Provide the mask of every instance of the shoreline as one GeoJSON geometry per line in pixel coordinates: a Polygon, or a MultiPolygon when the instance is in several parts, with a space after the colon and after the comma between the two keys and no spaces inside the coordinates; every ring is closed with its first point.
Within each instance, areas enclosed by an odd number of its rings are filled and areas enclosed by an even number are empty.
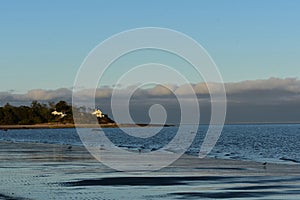
{"type": "MultiPolygon", "coordinates": [[[[299,167],[299,162],[292,159],[284,158],[285,157],[278,159],[281,161],[271,161],[267,159],[263,160],[240,159],[235,159],[223,157],[204,156],[206,157],[200,159],[197,155],[185,153],[177,160],[181,160],[183,158],[197,159],[204,160],[208,160],[212,161],[213,159],[217,164],[217,161],[232,163],[250,163],[263,166],[267,164],[277,166],[275,165],[286,166],[295,166],[299,167]]],[[[74,147],[78,150],[88,151],[84,145],[73,144],[63,143],[52,143],[34,142],[14,141],[4,140],[0,140],[0,145],[4,146],[5,145],[13,145],[17,147],[22,146],[26,148],[28,147],[32,147],[34,146],[39,147],[43,146],[47,148],[51,147],[52,148],[59,148],[57,149],[66,148],[70,148],[68,147],[74,148],[74,147]]],[[[130,151],[129,148],[128,151],[130,151]]],[[[92,154],[91,157],[93,157],[92,154]]]]}
{"type": "Polygon", "coordinates": [[[167,127],[171,127],[176,125],[168,125],[150,124],[151,125],[143,124],[118,124],[114,123],[104,124],[75,124],[65,124],[47,123],[48,124],[44,124],[24,125],[0,125],[0,130],[7,131],[7,130],[16,129],[54,129],[73,128],[108,128],[131,127],[160,127],[162,126],[167,127]]]}
{"type": "MultiPolygon", "coordinates": [[[[47,160],[48,153],[53,154],[58,154],[62,153],[72,157],[72,154],[76,154],[79,153],[85,161],[87,158],[93,162],[99,163],[99,161],[87,150],[85,146],[65,144],[47,143],[25,142],[20,142],[4,141],[0,140],[0,144],[3,148],[3,150],[0,154],[4,152],[9,149],[21,149],[21,151],[13,151],[13,154],[17,153],[18,154],[27,155],[32,153],[32,151],[26,151],[26,149],[35,150],[36,153],[47,154],[47,156],[42,160],[47,160]],[[54,152],[52,151],[45,151],[45,149],[58,149],[54,152]],[[69,147],[73,147],[70,150],[69,147]]],[[[223,165],[237,166],[238,165],[245,165],[249,167],[246,171],[255,171],[258,169],[263,171],[260,172],[265,172],[266,167],[264,162],[257,161],[251,160],[242,160],[210,157],[208,156],[201,158],[197,156],[184,153],[175,161],[171,164],[159,170],[152,171],[151,173],[155,172],[164,171],[164,169],[174,168],[175,166],[181,168],[183,167],[188,168],[192,168],[196,166],[196,169],[203,169],[211,171],[213,169],[219,168],[223,165]],[[210,165],[210,169],[204,166],[202,165],[210,165]],[[195,165],[191,167],[189,164],[195,165]]],[[[300,174],[300,169],[298,164],[292,163],[279,163],[267,162],[267,166],[269,169],[272,168],[280,169],[284,170],[284,174],[294,173],[295,168],[297,170],[297,174],[300,174]],[[288,168],[292,168],[293,170],[289,172],[288,168]]],[[[227,170],[232,171],[237,170],[231,167],[227,170]]],[[[15,156],[6,159],[13,160],[17,157],[13,157],[15,156]]],[[[115,154],[112,151],[112,158],[115,154]]],[[[19,162],[23,158],[18,156],[20,158],[19,162]]],[[[4,157],[0,156],[0,160],[4,157]]],[[[107,150],[103,149],[104,153],[107,150]]],[[[53,155],[50,155],[51,160],[53,155]]],[[[59,159],[60,162],[64,160],[59,159]]],[[[280,175],[281,172],[277,171],[280,175]]],[[[11,152],[9,150],[7,153],[11,152]]],[[[118,171],[122,173],[124,172],[118,171]]]]}
{"type": "Polygon", "coordinates": [[[60,124],[50,123],[48,124],[43,124],[25,125],[0,125],[0,131],[1,129],[3,130],[20,129],[54,129],[69,128],[73,128],[77,127],[84,128],[99,128],[104,126],[107,127],[116,127],[119,125],[115,124],[107,124],[103,125],[95,124],[80,124],[76,126],[74,125],[76,124],[60,124]]]}
{"type": "MultiPolygon", "coordinates": [[[[67,124],[53,123],[46,123],[44,124],[23,125],[0,125],[0,130],[4,131],[16,129],[55,129],[76,128],[114,128],[129,127],[127,128],[136,127],[162,127],[160,126],[169,127],[175,127],[179,125],[171,124],[164,124],[166,125],[158,124],[118,124],[114,123],[104,124],[76,124],[66,123],[67,124]]],[[[267,122],[257,123],[258,122],[252,123],[246,123],[242,122],[244,123],[227,123],[223,125],[273,125],[271,124],[277,125],[284,124],[291,125],[295,124],[295,125],[299,124],[300,126],[300,122],[280,123],[267,122]]],[[[198,124],[201,125],[210,125],[208,124],[198,124]]],[[[183,124],[186,125],[192,125],[190,124],[183,124]]]]}

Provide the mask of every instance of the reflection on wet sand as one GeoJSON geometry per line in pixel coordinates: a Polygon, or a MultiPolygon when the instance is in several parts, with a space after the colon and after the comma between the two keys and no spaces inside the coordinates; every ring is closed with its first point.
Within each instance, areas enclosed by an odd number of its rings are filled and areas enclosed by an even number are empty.
{"type": "Polygon", "coordinates": [[[107,167],[95,160],[83,147],[62,145],[18,143],[1,142],[0,159],[0,182],[0,199],[16,199],[20,200],[29,199],[71,199],[166,199],[271,199],[300,199],[300,168],[298,164],[275,164],[269,163],[265,164],[256,162],[215,159],[210,158],[202,159],[193,156],[185,155],[168,167],[151,173],[123,173],[107,167]]]}

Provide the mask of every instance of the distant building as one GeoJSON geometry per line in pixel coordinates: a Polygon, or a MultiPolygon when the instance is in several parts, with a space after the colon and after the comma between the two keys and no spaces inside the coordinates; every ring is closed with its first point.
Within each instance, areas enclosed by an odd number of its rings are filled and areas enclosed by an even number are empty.
{"type": "Polygon", "coordinates": [[[62,118],[66,116],[67,114],[61,112],[57,112],[56,110],[54,111],[50,114],[60,116],[62,118]]]}
{"type": "Polygon", "coordinates": [[[103,118],[104,116],[104,115],[101,110],[97,109],[91,114],[96,115],[97,118],[103,118]]]}

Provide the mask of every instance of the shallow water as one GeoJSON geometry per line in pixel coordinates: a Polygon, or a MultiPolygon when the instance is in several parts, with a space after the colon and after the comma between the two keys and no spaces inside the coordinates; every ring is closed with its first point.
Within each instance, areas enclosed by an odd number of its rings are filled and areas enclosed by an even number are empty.
{"type": "MultiPolygon", "coordinates": [[[[300,163],[300,124],[268,124],[266,125],[225,125],[220,138],[215,146],[208,156],[218,158],[224,158],[240,160],[249,160],[263,162],[288,163],[300,163]]],[[[83,145],[75,129],[26,129],[24,130],[18,130],[0,131],[0,140],[16,142],[30,142],[54,144],[60,144],[83,145]]],[[[126,149],[133,150],[154,151],[161,148],[165,145],[169,143],[177,132],[178,127],[165,127],[157,134],[148,138],[142,138],[134,137],[124,133],[121,129],[113,128],[108,128],[102,129],[110,140],[117,146],[126,149]]],[[[198,155],[199,150],[204,138],[208,127],[202,124],[198,130],[197,134],[191,146],[186,153],[193,155],[198,155]]],[[[157,130],[156,126],[148,128],[125,128],[125,130],[143,133],[150,133],[157,130]]],[[[82,129],[84,131],[97,134],[100,129],[82,129]]]]}

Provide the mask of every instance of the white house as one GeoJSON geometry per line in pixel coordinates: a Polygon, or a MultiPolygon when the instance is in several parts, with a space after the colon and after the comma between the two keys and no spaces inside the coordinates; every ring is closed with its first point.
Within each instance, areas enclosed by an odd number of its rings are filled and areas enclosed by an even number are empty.
{"type": "Polygon", "coordinates": [[[96,117],[103,118],[104,116],[104,115],[101,110],[97,109],[91,114],[96,115],[96,117]]]}
{"type": "Polygon", "coordinates": [[[67,114],[61,112],[57,112],[56,110],[51,113],[53,115],[57,115],[61,117],[62,118],[66,116],[67,114]]]}

